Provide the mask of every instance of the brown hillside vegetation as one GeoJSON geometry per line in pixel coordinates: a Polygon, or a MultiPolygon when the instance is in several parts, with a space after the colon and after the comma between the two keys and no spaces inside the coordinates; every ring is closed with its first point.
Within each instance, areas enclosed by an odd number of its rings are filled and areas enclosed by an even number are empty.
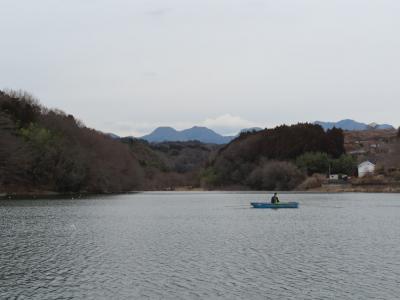
{"type": "Polygon", "coordinates": [[[209,159],[221,146],[213,144],[204,144],[198,141],[178,142],[149,143],[143,140],[128,138],[123,138],[122,141],[129,145],[130,149],[134,152],[144,170],[145,180],[142,187],[147,190],[157,190],[182,188],[197,188],[200,184],[200,175],[202,171],[209,159]]]}
{"type": "Polygon", "coordinates": [[[325,153],[327,165],[329,156],[336,159],[345,153],[343,131],[335,128],[326,132],[319,125],[307,124],[288,125],[281,126],[271,129],[267,129],[257,132],[243,133],[236,139],[221,149],[215,159],[213,159],[204,173],[203,180],[203,185],[214,186],[240,185],[250,187],[254,189],[292,189],[303,181],[306,175],[295,164],[295,160],[302,155],[308,153],[312,154],[325,153]]]}
{"type": "Polygon", "coordinates": [[[183,186],[194,187],[199,186],[201,171],[211,155],[220,146],[208,145],[197,142],[185,142],[150,144],[144,141],[131,138],[115,139],[106,134],[86,127],[72,116],[58,110],[50,110],[44,107],[30,95],[24,92],[0,92],[0,193],[30,193],[55,192],[65,193],[76,192],[102,193],[107,192],[119,192],[137,190],[155,190],[172,189],[183,186]]]}
{"type": "Polygon", "coordinates": [[[389,130],[376,130],[354,131],[345,131],[345,148],[348,153],[353,153],[357,154],[383,152],[387,151],[387,145],[395,141],[396,137],[397,131],[393,129],[389,130]]]}
{"type": "Polygon", "coordinates": [[[345,146],[347,153],[351,154],[356,157],[359,162],[369,160],[377,164],[379,172],[387,173],[400,168],[400,140],[398,136],[398,131],[394,130],[369,130],[367,131],[361,131],[345,132],[345,146]]]}
{"type": "Polygon", "coordinates": [[[72,116],[57,110],[50,110],[45,108],[29,95],[22,92],[0,92],[0,187],[1,191],[18,192],[42,191],[75,192],[81,191],[92,192],[100,192],[125,191],[139,188],[143,183],[143,176],[138,160],[127,145],[121,143],[97,131],[86,127],[72,116]]]}
{"type": "Polygon", "coordinates": [[[245,132],[225,146],[199,143],[195,141],[185,142],[167,142],[154,144],[132,138],[112,138],[108,135],[87,127],[74,117],[59,110],[51,110],[44,107],[28,93],[10,91],[0,92],[0,193],[45,193],[49,192],[70,193],[97,193],[120,192],[136,190],[157,190],[204,187],[211,189],[226,189],[285,190],[317,188],[322,184],[329,171],[352,176],[356,174],[357,161],[368,159],[377,163],[377,175],[386,177],[380,183],[400,182],[400,139],[395,131],[380,130],[359,132],[344,132],[335,128],[325,132],[320,125],[308,124],[285,125],[256,132],[245,132]],[[352,155],[345,155],[345,150],[352,155]]]}

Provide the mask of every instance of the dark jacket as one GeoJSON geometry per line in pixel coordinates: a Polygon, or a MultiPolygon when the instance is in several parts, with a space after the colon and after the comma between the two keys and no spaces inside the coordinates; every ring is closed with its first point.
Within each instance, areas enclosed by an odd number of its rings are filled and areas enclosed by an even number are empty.
{"type": "Polygon", "coordinates": [[[274,195],[271,199],[271,202],[272,204],[279,203],[279,198],[278,197],[274,195]]]}

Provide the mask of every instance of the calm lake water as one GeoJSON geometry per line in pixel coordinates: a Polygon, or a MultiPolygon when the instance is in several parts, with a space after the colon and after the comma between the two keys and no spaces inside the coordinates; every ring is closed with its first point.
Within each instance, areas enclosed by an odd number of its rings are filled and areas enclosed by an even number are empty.
{"type": "Polygon", "coordinates": [[[280,194],[281,201],[300,201],[300,209],[266,210],[249,208],[249,202],[266,199],[265,195],[253,193],[146,193],[75,200],[18,200],[0,201],[0,299],[21,299],[223,299],[400,299],[400,194],[280,194]]]}

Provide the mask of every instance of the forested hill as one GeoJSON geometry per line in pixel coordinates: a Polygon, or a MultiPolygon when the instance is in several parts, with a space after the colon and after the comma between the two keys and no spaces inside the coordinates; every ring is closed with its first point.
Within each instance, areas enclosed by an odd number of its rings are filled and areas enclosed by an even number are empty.
{"type": "Polygon", "coordinates": [[[306,174],[295,164],[298,158],[308,153],[319,153],[336,160],[345,153],[343,130],[334,128],[325,132],[321,126],[307,123],[288,126],[280,126],[273,129],[267,129],[257,132],[242,133],[239,137],[221,149],[216,157],[210,163],[204,174],[204,180],[211,186],[226,186],[230,185],[247,186],[257,189],[293,189],[304,179],[306,174]]]}
{"type": "Polygon", "coordinates": [[[252,132],[242,133],[239,138],[234,141],[221,150],[221,153],[227,153],[232,154],[236,157],[245,159],[247,161],[258,159],[261,156],[270,159],[284,160],[293,159],[306,152],[324,152],[334,157],[338,157],[345,152],[344,145],[344,136],[342,130],[336,128],[330,129],[325,132],[321,126],[307,123],[301,123],[289,126],[285,125],[279,126],[272,129],[267,129],[257,132],[252,132]]]}
{"type": "Polygon", "coordinates": [[[28,94],[19,92],[0,92],[0,191],[22,193],[26,192],[45,191],[70,192],[82,191],[91,192],[109,192],[126,191],[140,188],[143,183],[143,171],[135,155],[128,146],[97,131],[86,127],[72,116],[57,110],[50,110],[42,106],[28,94]]]}

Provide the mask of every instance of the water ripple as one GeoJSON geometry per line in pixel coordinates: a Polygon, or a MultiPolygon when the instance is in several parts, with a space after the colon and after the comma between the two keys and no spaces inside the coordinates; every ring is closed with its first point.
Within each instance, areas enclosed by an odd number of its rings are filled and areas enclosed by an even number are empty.
{"type": "Polygon", "coordinates": [[[146,193],[101,199],[40,201],[0,201],[0,265],[0,299],[13,299],[240,299],[397,299],[400,292],[400,224],[399,211],[395,207],[399,201],[395,195],[367,195],[361,194],[327,195],[283,195],[289,200],[302,200],[300,209],[276,211],[248,209],[237,209],[248,205],[249,197],[262,199],[264,195],[251,194],[195,193],[146,193]],[[383,205],[376,205],[377,196],[383,205]]]}

